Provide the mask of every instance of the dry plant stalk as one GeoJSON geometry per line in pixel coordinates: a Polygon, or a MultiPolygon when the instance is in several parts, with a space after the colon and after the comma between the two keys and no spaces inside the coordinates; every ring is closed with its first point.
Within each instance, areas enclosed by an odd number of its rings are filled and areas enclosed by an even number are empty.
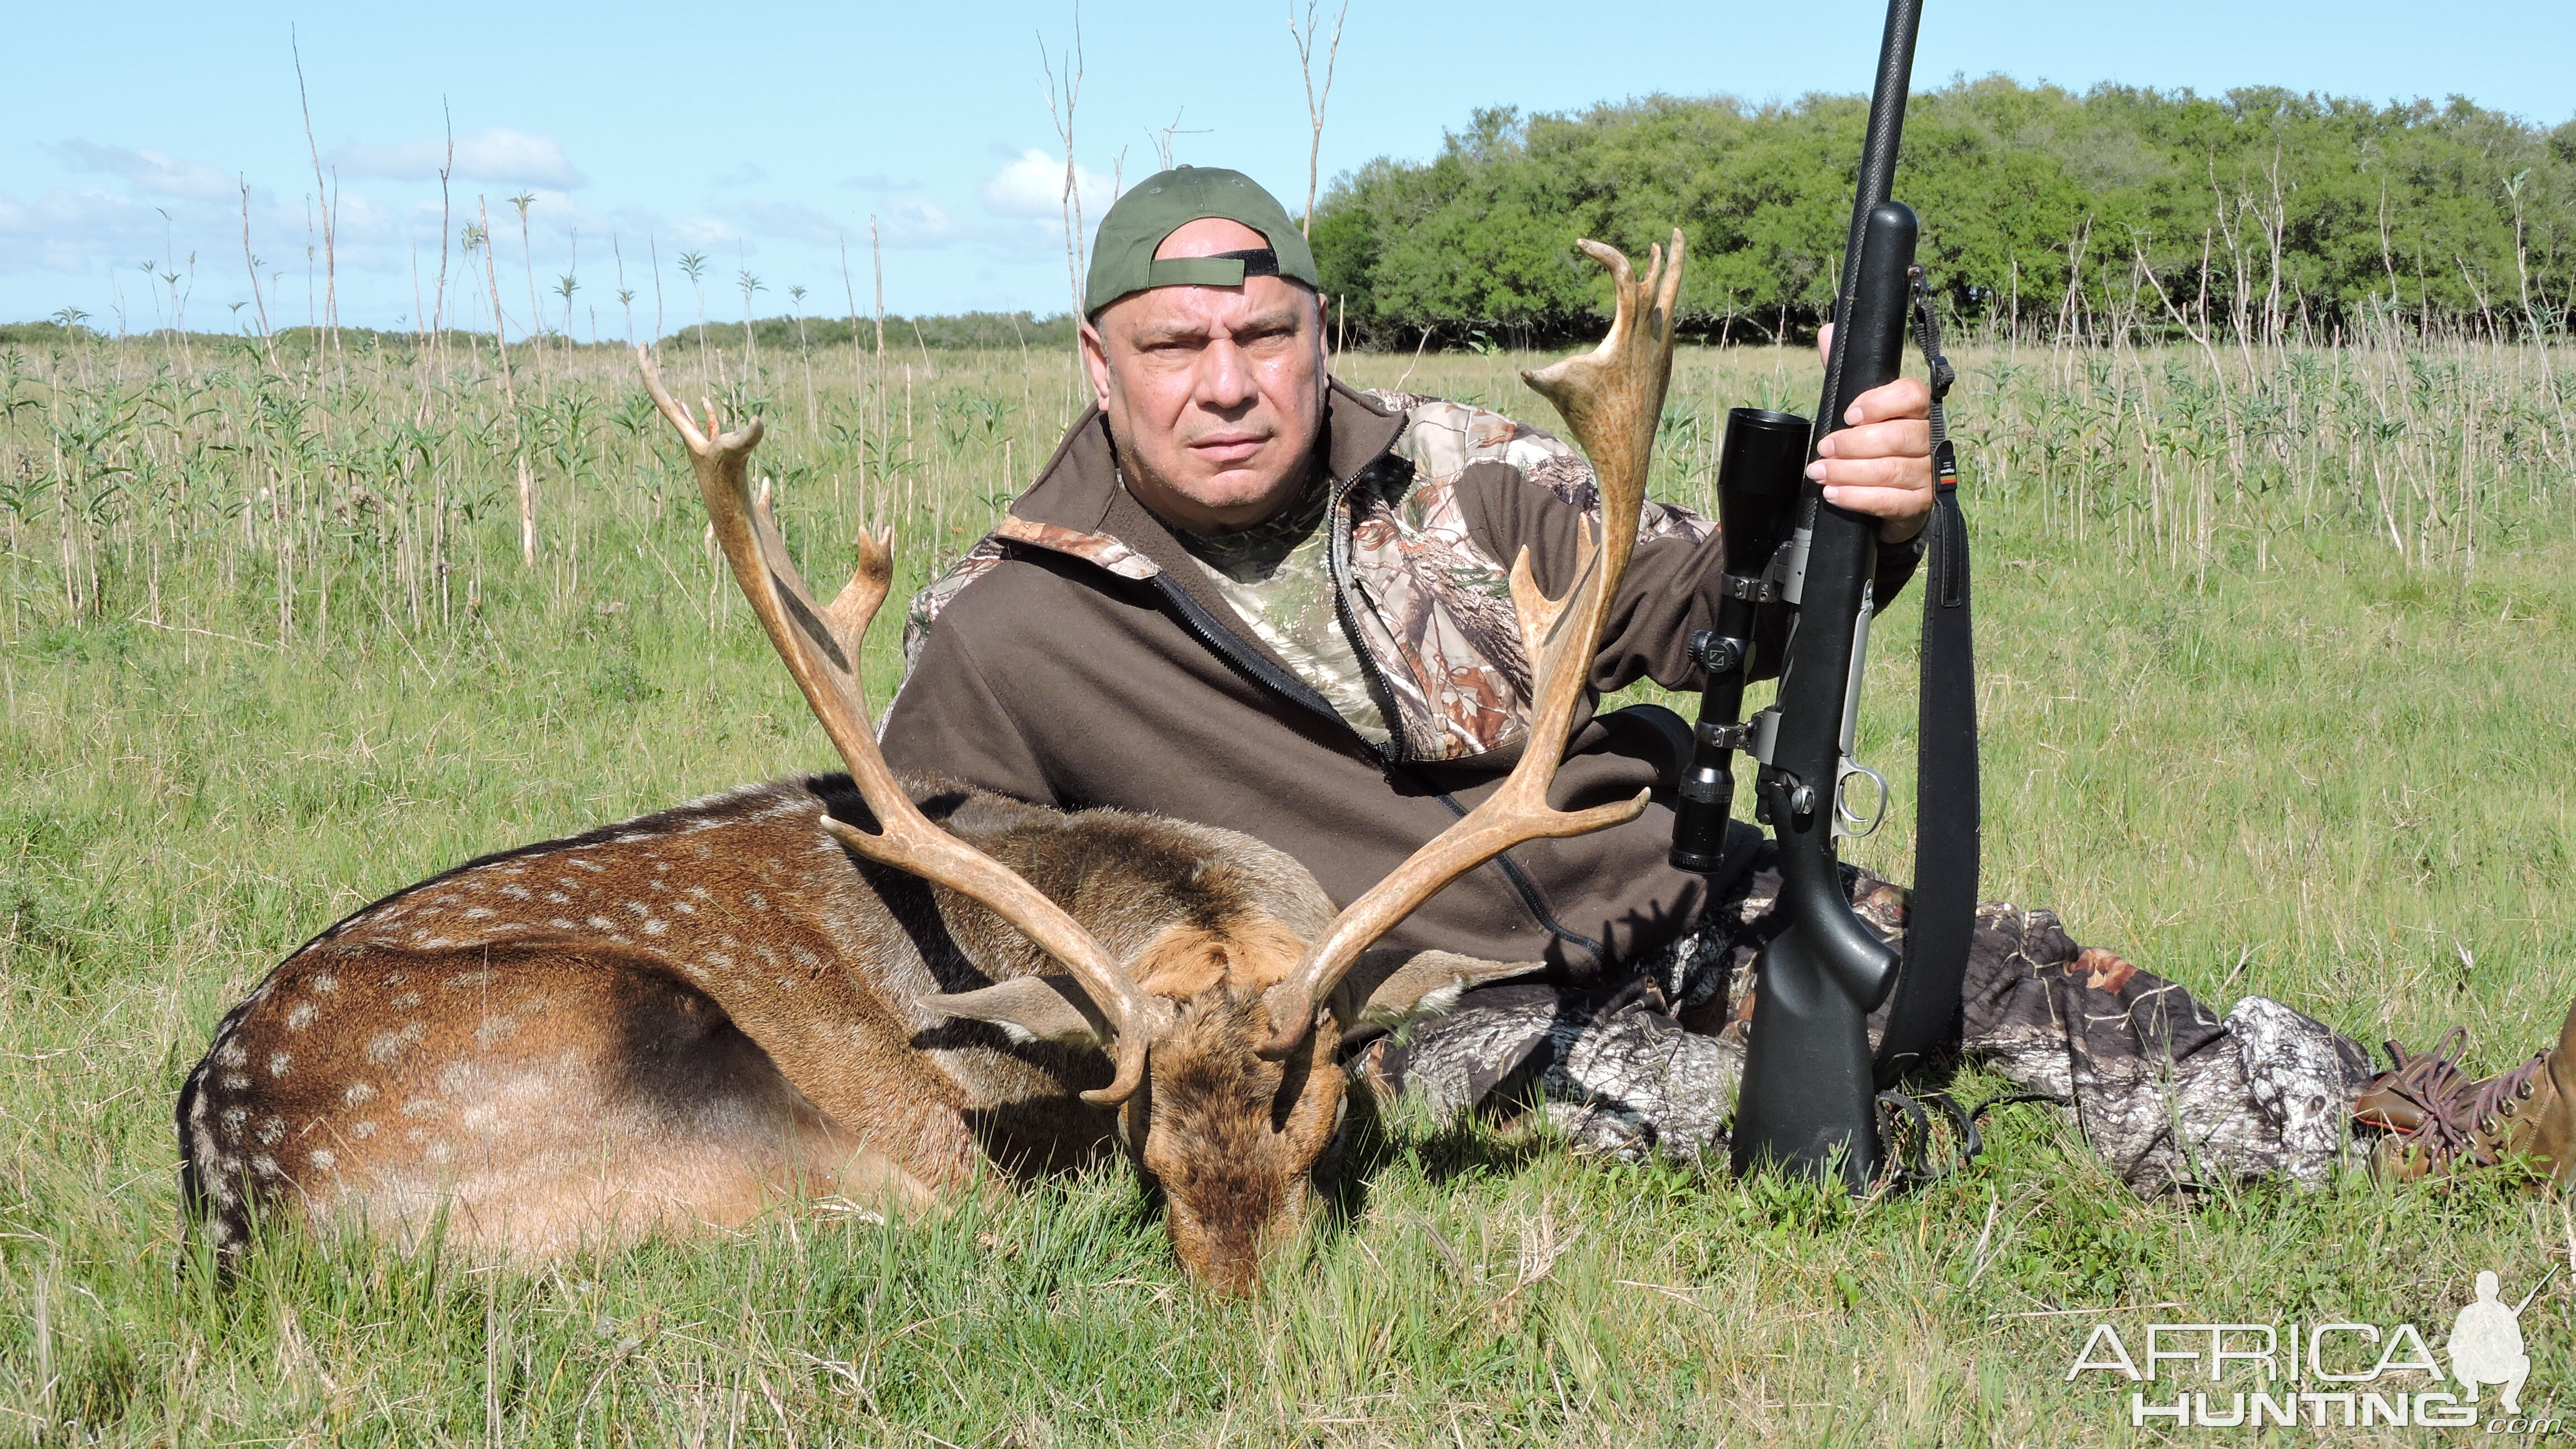
{"type": "Polygon", "coordinates": [[[524,566],[533,566],[534,546],[533,481],[528,461],[524,429],[507,349],[505,325],[497,291],[497,277],[493,256],[495,249],[484,198],[478,194],[478,214],[481,242],[486,260],[487,290],[494,309],[496,351],[507,405],[511,413],[519,511],[521,552],[524,566]]]}
{"type": "Polygon", "coordinates": [[[1298,52],[1311,124],[1309,179],[1304,210],[1301,214],[1301,235],[1310,237],[1317,188],[1321,138],[1325,123],[1325,115],[1349,3],[1344,0],[1329,41],[1326,72],[1320,93],[1316,86],[1311,63],[1317,24],[1317,0],[1309,0],[1302,30],[1291,5],[1288,28],[1298,52]]]}

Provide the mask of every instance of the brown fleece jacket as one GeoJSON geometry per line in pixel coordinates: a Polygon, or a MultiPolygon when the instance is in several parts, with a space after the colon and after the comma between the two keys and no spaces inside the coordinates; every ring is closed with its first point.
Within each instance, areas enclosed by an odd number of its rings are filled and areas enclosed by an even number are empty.
{"type": "MultiPolygon", "coordinates": [[[[1115,806],[1239,830],[1303,861],[1335,900],[1348,902],[1491,793],[1520,754],[1519,738],[1462,758],[1437,758],[1438,742],[1368,744],[1249,631],[1172,536],[1120,483],[1105,423],[1095,411],[1080,418],[1002,528],[916,605],[912,662],[883,727],[883,752],[900,773],[944,776],[1058,808],[1115,806]]],[[[1655,803],[1630,825],[1578,839],[1534,841],[1462,877],[1385,938],[1385,945],[1442,949],[1493,960],[1543,960],[1561,980],[1593,980],[1690,928],[1710,896],[1711,882],[1668,866],[1672,788],[1688,739],[1641,710],[1580,718],[1552,795],[1570,810],[1656,790],[1655,803]]],[[[1582,470],[1555,441],[1493,415],[1425,399],[1382,399],[1332,385],[1322,449],[1339,510],[1379,509],[1411,488],[1448,487],[1444,517],[1461,519],[1477,565],[1499,571],[1526,545],[1539,583],[1553,595],[1568,585],[1586,490],[1534,482],[1497,447],[1438,455],[1471,458],[1451,476],[1418,478],[1406,430],[1474,421],[1462,434],[1556,450],[1533,468],[1582,470]]],[[[1680,525],[1644,531],[1606,628],[1591,684],[1609,692],[1645,676],[1670,689],[1698,688],[1687,641],[1714,621],[1721,570],[1719,542],[1703,519],[1667,508],[1680,525]]],[[[1918,549],[1900,546],[1884,557],[1876,597],[1887,600],[1912,571],[1918,549]]],[[[1406,664],[1386,657],[1387,628],[1356,629],[1362,658],[1389,672],[1406,664]]],[[[1373,596],[1340,568],[1346,627],[1373,596]]],[[[1525,693],[1527,669],[1514,642],[1494,647],[1525,693]]],[[[1334,544],[1345,562],[1351,533],[1346,512],[1334,544]]],[[[1759,836],[1739,821],[1736,858],[1759,836]]]]}

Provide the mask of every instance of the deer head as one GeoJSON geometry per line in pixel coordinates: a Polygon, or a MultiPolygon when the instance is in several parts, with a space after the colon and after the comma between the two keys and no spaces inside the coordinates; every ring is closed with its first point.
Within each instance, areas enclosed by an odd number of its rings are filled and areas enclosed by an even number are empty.
{"type": "Polygon", "coordinates": [[[1127,1150],[1163,1196],[1177,1253],[1195,1276],[1220,1291],[1250,1292],[1264,1257],[1300,1229],[1336,1154],[1347,1098],[1336,1052],[1346,1029],[1444,1005],[1469,986],[1535,969],[1534,963],[1489,963],[1438,952],[1370,951],[1371,944],[1463,872],[1528,839],[1580,835],[1635,819],[1648,796],[1577,812],[1556,812],[1546,801],[1637,528],[1650,452],[1669,375],[1683,239],[1677,231],[1640,281],[1618,250],[1587,240],[1580,245],[1613,272],[1617,314],[1597,350],[1523,376],[1558,408],[1598,473],[1604,535],[1584,541],[1576,579],[1562,599],[1544,597],[1523,554],[1511,568],[1511,592],[1535,675],[1529,744],[1496,794],[1337,914],[1308,871],[1254,840],[1201,867],[1221,908],[1169,927],[1120,958],[1045,893],[924,817],[880,754],[860,684],[860,642],[892,579],[891,534],[861,535],[857,572],[831,605],[818,605],[785,552],[764,486],[755,498],[746,477],[761,421],[728,432],[711,402],[703,428],[669,396],[648,353],[638,353],[649,393],[686,440],[717,539],[754,611],[846,763],[879,828],[871,832],[828,817],[821,824],[853,852],[958,891],[984,904],[1062,965],[1062,973],[1019,977],[926,1003],[947,1016],[995,1023],[1015,1037],[1091,1046],[1111,1060],[1111,1080],[1082,1099],[1117,1111],[1127,1150]]]}

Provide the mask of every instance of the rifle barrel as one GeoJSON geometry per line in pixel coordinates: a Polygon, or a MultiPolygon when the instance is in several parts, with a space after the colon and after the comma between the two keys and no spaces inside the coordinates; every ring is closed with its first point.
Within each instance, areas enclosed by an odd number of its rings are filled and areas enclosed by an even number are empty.
{"type": "MultiPolygon", "coordinates": [[[[1910,78],[1922,10],[1922,0],[1890,0],[1862,150],[1842,272],[1838,282],[1835,311],[1837,322],[1852,317],[1860,285],[1854,261],[1860,257],[1871,211],[1890,200],[1910,88],[1910,78]]],[[[1838,326],[1826,367],[1826,378],[1811,448],[1844,425],[1842,416],[1852,398],[1875,384],[1848,387],[1845,372],[1846,342],[1850,329],[1838,326]]]]}

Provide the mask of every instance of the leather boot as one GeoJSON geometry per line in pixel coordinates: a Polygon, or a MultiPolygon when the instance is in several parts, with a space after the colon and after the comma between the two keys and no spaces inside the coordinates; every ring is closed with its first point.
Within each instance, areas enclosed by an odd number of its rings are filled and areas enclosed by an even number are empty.
{"type": "Polygon", "coordinates": [[[2399,1061],[2399,1069],[2374,1082],[2356,1105],[2356,1118],[2362,1118],[2366,1102],[2384,1120],[2394,1121],[2408,1108],[2418,1117],[2414,1124],[2383,1138],[2373,1153],[2373,1168],[2400,1181],[2493,1164],[2515,1157],[2527,1158],[2553,1189],[2564,1190],[2576,1181],[2576,1007],[2572,1005],[2555,1046],[2505,1073],[2472,1083],[2453,1070],[2446,1076],[2429,1063],[2456,1058],[2456,1048],[2446,1039],[2445,1050],[2399,1061]]]}

